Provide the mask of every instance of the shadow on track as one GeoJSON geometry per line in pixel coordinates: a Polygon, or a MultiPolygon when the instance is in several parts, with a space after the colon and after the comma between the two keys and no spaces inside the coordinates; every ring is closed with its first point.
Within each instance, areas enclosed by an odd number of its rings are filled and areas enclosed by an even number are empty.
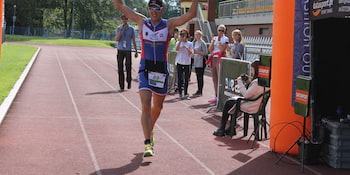
{"type": "MultiPolygon", "coordinates": [[[[136,170],[141,166],[148,166],[153,162],[146,161],[148,162],[143,162],[143,153],[134,153],[135,157],[131,160],[131,162],[123,166],[118,168],[104,169],[100,170],[99,172],[103,175],[121,175],[128,174],[136,170]]],[[[98,172],[94,172],[89,175],[96,175],[97,173],[98,172]]]]}
{"type": "Polygon", "coordinates": [[[95,92],[87,93],[84,95],[100,95],[107,94],[120,93],[119,91],[113,90],[111,91],[107,91],[95,92]]]}

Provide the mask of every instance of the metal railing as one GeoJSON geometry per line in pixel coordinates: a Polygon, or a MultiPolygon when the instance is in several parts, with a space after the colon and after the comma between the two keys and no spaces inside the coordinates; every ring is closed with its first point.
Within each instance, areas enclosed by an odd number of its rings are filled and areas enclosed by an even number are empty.
{"type": "Polygon", "coordinates": [[[259,59],[261,54],[273,55],[272,54],[272,47],[264,46],[258,46],[246,45],[244,51],[244,60],[252,62],[259,59]]]}
{"type": "Polygon", "coordinates": [[[232,0],[228,1],[224,1],[219,3],[218,12],[219,10],[218,17],[220,18],[224,18],[233,16],[238,15],[257,14],[262,13],[271,13],[273,10],[273,1],[275,0],[232,0]]]}
{"type": "Polygon", "coordinates": [[[211,29],[210,23],[206,20],[204,18],[202,9],[199,7],[198,6],[197,15],[197,19],[199,26],[199,27],[203,34],[203,39],[205,42],[209,42],[211,41],[211,37],[213,34],[212,30],[211,29]]]}
{"type": "Polygon", "coordinates": [[[114,40],[115,36],[115,32],[104,32],[96,31],[78,30],[74,30],[70,31],[62,29],[52,29],[44,28],[24,27],[16,27],[13,34],[12,26],[7,26],[6,29],[5,33],[8,34],[22,35],[29,36],[53,37],[71,38],[78,39],[82,39],[103,40],[114,40]]]}
{"type": "Polygon", "coordinates": [[[251,61],[253,61],[259,59],[261,53],[262,54],[272,54],[272,37],[256,37],[246,36],[242,38],[245,44],[244,55],[244,60],[251,61]]]}

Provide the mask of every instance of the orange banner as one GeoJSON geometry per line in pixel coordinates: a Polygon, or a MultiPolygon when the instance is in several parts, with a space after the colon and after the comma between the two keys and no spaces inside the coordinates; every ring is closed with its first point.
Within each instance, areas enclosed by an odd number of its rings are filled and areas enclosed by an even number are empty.
{"type": "MultiPolygon", "coordinates": [[[[274,0],[273,35],[273,42],[272,46],[273,48],[271,78],[271,103],[270,122],[271,126],[270,135],[270,148],[274,151],[281,153],[285,152],[300,136],[298,129],[287,123],[294,122],[303,122],[303,118],[294,113],[294,108],[291,103],[292,93],[293,62],[294,31],[295,4],[295,0],[274,0]]],[[[294,146],[288,153],[293,154],[298,154],[298,146],[294,146]]],[[[307,128],[310,129],[310,120],[307,118],[307,128]]],[[[303,127],[299,126],[300,130],[303,127]]]]}
{"type": "Polygon", "coordinates": [[[3,31],[2,31],[3,29],[3,20],[4,14],[3,16],[4,10],[3,12],[4,8],[3,9],[4,5],[4,1],[2,0],[0,0],[0,15],[1,13],[0,21],[0,25],[1,23],[0,28],[0,59],[1,61],[2,47],[2,39],[3,35],[2,37],[3,31]]]}

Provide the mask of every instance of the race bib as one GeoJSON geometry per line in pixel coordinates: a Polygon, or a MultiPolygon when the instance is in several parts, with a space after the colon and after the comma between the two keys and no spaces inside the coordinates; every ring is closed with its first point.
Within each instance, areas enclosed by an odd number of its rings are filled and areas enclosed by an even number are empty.
{"type": "Polygon", "coordinates": [[[148,72],[148,81],[149,85],[154,87],[163,88],[165,83],[166,78],[166,74],[162,73],[154,72],[148,72]]]}

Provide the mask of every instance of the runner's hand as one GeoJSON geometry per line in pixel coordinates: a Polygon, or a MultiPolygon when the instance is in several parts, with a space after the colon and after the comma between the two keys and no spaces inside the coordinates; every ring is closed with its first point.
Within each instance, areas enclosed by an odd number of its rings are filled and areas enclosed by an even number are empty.
{"type": "Polygon", "coordinates": [[[139,57],[138,56],[138,52],[136,50],[135,54],[135,58],[139,57]]]}

